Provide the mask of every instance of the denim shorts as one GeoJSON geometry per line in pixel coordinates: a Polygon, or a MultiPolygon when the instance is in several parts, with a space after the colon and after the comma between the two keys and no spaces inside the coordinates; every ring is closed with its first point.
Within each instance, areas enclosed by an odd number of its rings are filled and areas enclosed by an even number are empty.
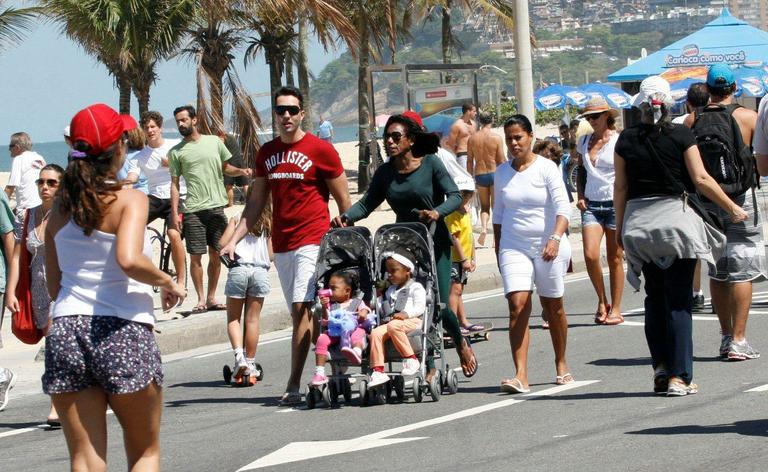
{"type": "Polygon", "coordinates": [[[54,318],[46,340],[45,359],[45,369],[42,379],[43,390],[47,395],[81,391],[93,385],[99,386],[109,394],[122,394],[133,393],[146,389],[153,381],[161,387],[163,379],[161,355],[156,342],[152,326],[111,316],[62,316],[54,318]]]}
{"type": "Polygon", "coordinates": [[[582,227],[593,225],[600,225],[607,229],[614,230],[616,229],[615,212],[613,201],[589,201],[587,205],[587,210],[582,212],[582,227]]]}
{"type": "Polygon", "coordinates": [[[258,297],[263,298],[271,291],[270,282],[267,268],[244,264],[232,268],[229,271],[225,287],[225,295],[230,298],[243,299],[250,297],[258,297]]]}

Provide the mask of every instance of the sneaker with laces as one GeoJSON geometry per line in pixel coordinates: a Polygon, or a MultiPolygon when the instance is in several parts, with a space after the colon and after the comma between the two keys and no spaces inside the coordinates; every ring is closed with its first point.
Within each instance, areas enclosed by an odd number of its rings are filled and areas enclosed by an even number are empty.
{"type": "Polygon", "coordinates": [[[310,385],[315,386],[320,386],[324,385],[328,383],[328,379],[325,373],[315,373],[310,382],[310,385]]]}
{"type": "Polygon", "coordinates": [[[352,365],[360,365],[362,360],[356,349],[349,347],[341,347],[341,353],[346,360],[352,365]]]}
{"type": "Polygon", "coordinates": [[[419,372],[420,367],[420,363],[417,359],[409,358],[404,360],[403,367],[401,371],[401,375],[406,376],[411,376],[419,372]]]}
{"type": "Polygon", "coordinates": [[[4,368],[0,368],[3,372],[3,379],[0,383],[0,411],[4,410],[8,403],[9,393],[10,389],[12,389],[15,384],[16,380],[16,376],[14,372],[9,369],[4,368]]]}
{"type": "Polygon", "coordinates": [[[248,367],[244,375],[247,375],[249,385],[252,386],[256,384],[261,373],[254,363],[249,362],[248,367]]]}
{"type": "Polygon", "coordinates": [[[746,340],[739,342],[731,341],[727,356],[728,361],[740,361],[752,359],[756,359],[760,357],[760,353],[752,347],[746,340]]]}
{"type": "Polygon", "coordinates": [[[721,335],[721,342],[719,352],[721,358],[727,358],[730,350],[730,346],[733,340],[732,335],[721,335]]]}
{"type": "Polygon", "coordinates": [[[390,380],[390,377],[386,374],[382,372],[374,371],[371,376],[371,379],[368,385],[369,390],[370,389],[380,385],[384,384],[390,380]]]}
{"type": "Polygon", "coordinates": [[[684,381],[679,378],[671,378],[668,383],[667,396],[683,396],[690,395],[698,393],[698,388],[697,384],[693,383],[686,384],[684,381]]]}
{"type": "Polygon", "coordinates": [[[663,395],[668,392],[669,378],[668,374],[663,366],[659,366],[654,372],[653,380],[654,388],[654,392],[658,395],[663,395]]]}
{"type": "Polygon", "coordinates": [[[692,308],[695,310],[700,310],[704,309],[705,305],[705,298],[703,294],[698,294],[693,297],[693,303],[692,308]]]}
{"type": "Polygon", "coordinates": [[[238,354],[240,355],[235,355],[235,364],[233,370],[233,379],[238,380],[245,374],[248,369],[248,364],[245,358],[242,354],[238,354]]]}

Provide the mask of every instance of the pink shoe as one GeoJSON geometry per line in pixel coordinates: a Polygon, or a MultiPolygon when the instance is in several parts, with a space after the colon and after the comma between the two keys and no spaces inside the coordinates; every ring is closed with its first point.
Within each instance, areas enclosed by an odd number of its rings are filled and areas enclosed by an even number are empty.
{"type": "Polygon", "coordinates": [[[328,383],[328,379],[326,375],[325,374],[315,373],[310,382],[310,385],[315,386],[320,386],[324,385],[328,383]]]}
{"type": "Polygon", "coordinates": [[[348,347],[341,348],[341,353],[350,364],[355,365],[360,365],[362,360],[360,355],[352,348],[348,347]]]}

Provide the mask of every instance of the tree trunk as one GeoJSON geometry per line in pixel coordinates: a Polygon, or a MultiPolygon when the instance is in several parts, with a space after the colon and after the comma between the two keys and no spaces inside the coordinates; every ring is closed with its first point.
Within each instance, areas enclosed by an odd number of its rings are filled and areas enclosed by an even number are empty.
{"type": "Polygon", "coordinates": [[[453,41],[451,29],[451,8],[452,0],[446,0],[442,10],[442,24],[441,35],[443,63],[448,64],[452,63],[453,41]]]}
{"type": "Polygon", "coordinates": [[[130,80],[126,74],[120,73],[117,77],[117,82],[119,93],[119,112],[122,114],[130,114],[132,85],[130,80]]]}
{"type": "Polygon", "coordinates": [[[305,117],[302,123],[302,128],[306,131],[312,130],[312,115],[311,110],[312,106],[310,85],[309,80],[309,71],[307,51],[308,49],[308,33],[307,29],[306,18],[302,15],[299,21],[299,36],[298,53],[299,55],[297,67],[299,87],[302,93],[304,100],[305,117]]]}
{"type": "Polygon", "coordinates": [[[139,116],[149,111],[150,92],[150,88],[149,84],[134,84],[133,91],[137,99],[139,108],[139,116]]]}
{"type": "Polygon", "coordinates": [[[391,18],[388,26],[389,32],[390,63],[391,64],[395,64],[396,60],[397,38],[397,12],[398,4],[397,0],[389,0],[389,7],[391,18]]]}
{"type": "MultiPolygon", "coordinates": [[[[282,86],[280,60],[279,55],[272,52],[265,51],[268,56],[267,60],[269,69],[270,84],[271,96],[282,86]]],[[[274,117],[274,112],[273,114],[272,125],[273,137],[278,136],[277,123],[274,117]]]]}
{"type": "Polygon", "coordinates": [[[209,91],[211,105],[211,116],[213,121],[210,125],[211,131],[214,132],[220,127],[224,127],[224,120],[223,79],[224,71],[219,72],[209,71],[210,80],[209,91]]]}
{"type": "Polygon", "coordinates": [[[295,87],[294,64],[292,56],[288,55],[285,60],[285,71],[286,85],[295,87]]]}
{"type": "Polygon", "coordinates": [[[369,159],[366,153],[366,148],[368,145],[368,140],[370,117],[370,110],[368,98],[368,75],[370,40],[370,32],[368,28],[368,20],[365,8],[365,4],[367,0],[358,0],[358,31],[360,39],[358,78],[358,105],[359,127],[358,131],[359,139],[358,189],[358,193],[362,193],[368,188],[368,175],[369,159]]]}

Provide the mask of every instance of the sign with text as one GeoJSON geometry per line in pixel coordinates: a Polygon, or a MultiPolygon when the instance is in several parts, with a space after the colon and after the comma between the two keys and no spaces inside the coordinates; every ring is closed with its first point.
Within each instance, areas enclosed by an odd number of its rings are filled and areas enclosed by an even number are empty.
{"type": "Polygon", "coordinates": [[[722,53],[711,53],[701,51],[696,44],[689,44],[682,48],[681,54],[677,56],[670,54],[665,57],[665,67],[687,67],[706,66],[718,63],[737,64],[744,64],[747,60],[746,53],[744,50],[722,53]]]}

